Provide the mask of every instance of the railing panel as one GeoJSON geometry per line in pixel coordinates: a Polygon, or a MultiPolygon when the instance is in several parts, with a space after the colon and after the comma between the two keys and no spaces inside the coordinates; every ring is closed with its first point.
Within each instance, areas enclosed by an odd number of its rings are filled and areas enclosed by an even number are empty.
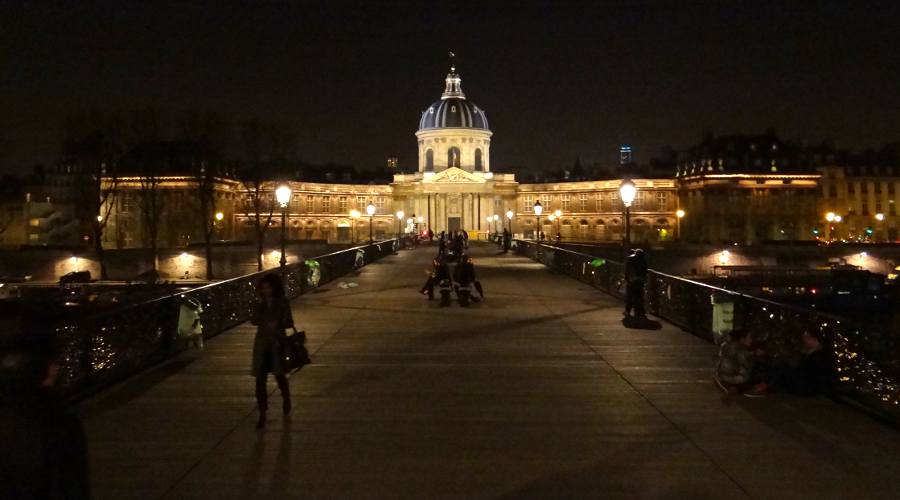
{"type": "MultiPolygon", "coordinates": [[[[778,357],[797,357],[801,352],[801,336],[804,331],[817,332],[834,352],[836,360],[836,387],[838,396],[851,399],[873,411],[896,421],[900,420],[900,338],[885,329],[877,331],[836,316],[776,302],[711,286],[706,284],[651,270],[646,283],[645,302],[649,312],[709,341],[715,341],[713,330],[713,302],[730,302],[734,304],[734,325],[748,330],[768,354],[778,357]]],[[[619,297],[624,292],[624,265],[620,262],[606,260],[602,265],[590,266],[596,257],[583,253],[530,241],[516,240],[514,247],[516,253],[542,263],[553,271],[562,273],[619,297]]]]}
{"type": "MultiPolygon", "coordinates": [[[[180,305],[186,300],[202,305],[199,313],[204,338],[210,338],[247,320],[252,313],[256,300],[256,284],[265,274],[280,273],[279,267],[203,286],[181,293],[170,295],[85,318],[64,321],[56,326],[57,339],[61,347],[61,388],[69,399],[77,399],[122,380],[132,374],[159,362],[185,348],[177,333],[180,305]]],[[[396,247],[395,240],[387,240],[323,255],[286,266],[284,276],[286,296],[293,298],[394,252],[396,247]]]]}

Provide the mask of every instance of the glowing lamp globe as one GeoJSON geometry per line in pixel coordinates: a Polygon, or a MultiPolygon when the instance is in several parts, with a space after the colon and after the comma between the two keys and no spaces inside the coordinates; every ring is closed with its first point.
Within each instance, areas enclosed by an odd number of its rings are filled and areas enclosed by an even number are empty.
{"type": "Polygon", "coordinates": [[[538,216],[542,215],[543,208],[540,202],[541,201],[536,201],[533,207],[534,211],[534,213],[538,216]]]}
{"type": "Polygon", "coordinates": [[[283,184],[278,187],[275,192],[276,199],[281,206],[286,206],[289,202],[291,198],[292,192],[291,188],[288,186],[283,184]]]}
{"type": "Polygon", "coordinates": [[[621,184],[619,189],[620,195],[622,201],[626,207],[630,207],[636,195],[636,187],[632,181],[625,179],[621,184]]]}
{"type": "Polygon", "coordinates": [[[376,208],[374,204],[371,203],[367,205],[366,210],[366,211],[369,216],[373,216],[376,212],[376,208]]]}

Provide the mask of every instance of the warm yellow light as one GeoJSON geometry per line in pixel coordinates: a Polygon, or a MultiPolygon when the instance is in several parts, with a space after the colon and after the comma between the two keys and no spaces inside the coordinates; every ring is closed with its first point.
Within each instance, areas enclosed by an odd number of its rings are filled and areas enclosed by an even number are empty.
{"type": "Polygon", "coordinates": [[[636,195],[636,187],[631,180],[626,179],[622,181],[619,190],[621,199],[626,207],[630,207],[636,195]]]}
{"type": "Polygon", "coordinates": [[[370,217],[374,215],[376,211],[376,208],[374,204],[370,203],[369,203],[366,208],[367,213],[370,217]]]}
{"type": "Polygon", "coordinates": [[[357,209],[353,209],[351,210],[350,211],[350,217],[355,219],[360,217],[361,215],[360,211],[356,210],[357,209]]]}
{"type": "Polygon", "coordinates": [[[833,220],[835,221],[833,222],[838,222],[838,223],[842,221],[842,216],[838,215],[835,215],[833,220]]]}
{"type": "Polygon", "coordinates": [[[685,211],[680,209],[676,211],[676,215],[679,219],[684,217],[685,215],[685,211]]]}
{"type": "Polygon", "coordinates": [[[832,212],[828,212],[825,216],[826,221],[831,222],[835,220],[836,216],[836,214],[832,212]]]}
{"type": "Polygon", "coordinates": [[[494,219],[490,216],[487,216],[486,219],[487,222],[490,222],[494,219]]]}
{"type": "Polygon", "coordinates": [[[500,217],[498,216],[500,215],[495,214],[494,213],[493,218],[494,221],[498,221],[500,217]]]}
{"type": "Polygon", "coordinates": [[[548,215],[548,220],[552,221],[551,222],[555,220],[557,217],[555,213],[552,213],[548,215]]]}
{"type": "Polygon", "coordinates": [[[876,220],[881,221],[882,221],[886,218],[885,217],[883,213],[876,213],[875,216],[876,220]]]}
{"type": "Polygon", "coordinates": [[[280,203],[282,207],[286,207],[289,201],[291,201],[291,188],[286,184],[281,184],[275,191],[275,199],[280,203]]]}
{"type": "Polygon", "coordinates": [[[424,217],[422,216],[420,216],[417,218],[417,222],[420,223],[424,222],[424,217]]]}
{"type": "Polygon", "coordinates": [[[400,210],[396,212],[396,217],[397,215],[398,220],[402,220],[405,214],[406,213],[402,210],[400,210]]]}
{"type": "Polygon", "coordinates": [[[506,213],[506,215],[507,219],[511,220],[513,218],[514,214],[515,213],[511,210],[508,210],[506,213]]]}
{"type": "Polygon", "coordinates": [[[97,214],[96,219],[98,222],[102,222],[103,218],[103,216],[102,215],[98,215],[97,214]]]}
{"type": "Polygon", "coordinates": [[[730,252],[727,250],[723,250],[719,255],[719,261],[721,265],[727,265],[729,261],[730,257],[730,252]]]}
{"type": "Polygon", "coordinates": [[[224,214],[221,212],[216,212],[215,217],[216,220],[218,221],[222,221],[224,217],[224,214]]]}
{"type": "Polygon", "coordinates": [[[533,207],[534,213],[538,216],[542,215],[543,208],[540,202],[541,201],[536,201],[533,207]]]}
{"type": "Polygon", "coordinates": [[[558,209],[554,211],[554,215],[558,218],[561,217],[562,213],[563,212],[559,209],[558,209]]]}

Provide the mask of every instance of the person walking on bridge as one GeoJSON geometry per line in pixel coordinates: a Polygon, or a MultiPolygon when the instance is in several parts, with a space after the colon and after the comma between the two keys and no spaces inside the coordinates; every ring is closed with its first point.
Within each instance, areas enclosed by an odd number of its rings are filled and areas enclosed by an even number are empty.
{"type": "Polygon", "coordinates": [[[283,400],[283,412],[286,416],[292,408],[284,358],[286,337],[286,329],[294,327],[290,304],[285,296],[283,282],[277,274],[268,274],[261,279],[257,286],[257,291],[260,299],[250,323],[257,326],[252,355],[252,374],[256,380],[255,391],[259,413],[257,428],[264,428],[268,406],[267,380],[269,372],[274,375],[283,400]]]}
{"type": "Polygon", "coordinates": [[[632,309],[634,310],[636,318],[642,319],[646,317],[644,305],[644,291],[647,274],[647,263],[642,249],[636,249],[627,257],[625,268],[626,292],[626,300],[624,315],[630,318],[632,309]]]}

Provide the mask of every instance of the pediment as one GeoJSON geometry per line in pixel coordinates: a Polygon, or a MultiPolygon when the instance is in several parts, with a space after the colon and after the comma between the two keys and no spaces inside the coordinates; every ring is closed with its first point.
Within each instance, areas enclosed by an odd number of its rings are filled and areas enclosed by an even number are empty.
{"type": "Polygon", "coordinates": [[[477,176],[462,169],[457,167],[451,167],[437,173],[429,179],[424,181],[430,183],[453,184],[462,184],[475,183],[482,184],[486,182],[483,177],[477,176]]]}

